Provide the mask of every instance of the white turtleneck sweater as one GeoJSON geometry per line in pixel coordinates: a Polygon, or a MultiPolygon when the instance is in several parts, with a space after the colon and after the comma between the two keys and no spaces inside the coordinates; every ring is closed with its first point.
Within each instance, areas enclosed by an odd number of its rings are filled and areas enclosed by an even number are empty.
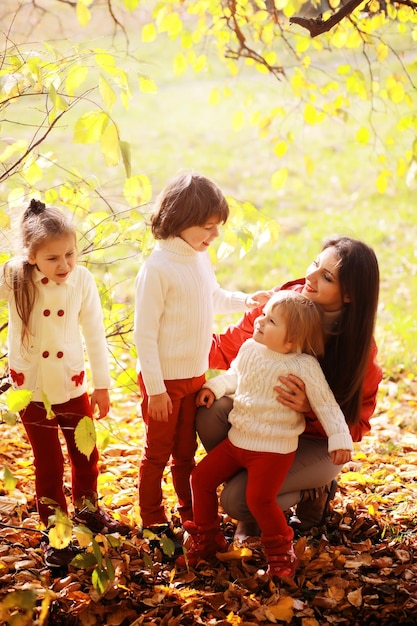
{"type": "Polygon", "coordinates": [[[231,426],[228,435],[231,442],[237,447],[254,451],[276,452],[284,454],[294,451],[298,446],[298,437],[305,429],[305,419],[303,415],[279,403],[273,388],[279,383],[278,377],[293,374],[303,380],[307,396],[314,412],[319,419],[328,436],[328,452],[335,450],[353,450],[353,443],[343,414],[326,380],[319,363],[314,357],[306,354],[293,353],[283,354],[270,350],[253,339],[248,339],[242,346],[228,371],[210,379],[203,385],[212,391],[217,399],[225,395],[235,393],[233,408],[229,415],[231,426]]]}
{"type": "Polygon", "coordinates": [[[208,368],[208,359],[212,338],[213,317],[215,313],[237,312],[247,310],[246,301],[247,294],[238,291],[232,292],[221,289],[216,280],[208,252],[198,252],[178,236],[157,243],[151,254],[142,265],[136,278],[134,337],[137,353],[137,370],[142,374],[148,395],[162,394],[166,389],[164,380],[186,379],[203,375],[208,368]]]}

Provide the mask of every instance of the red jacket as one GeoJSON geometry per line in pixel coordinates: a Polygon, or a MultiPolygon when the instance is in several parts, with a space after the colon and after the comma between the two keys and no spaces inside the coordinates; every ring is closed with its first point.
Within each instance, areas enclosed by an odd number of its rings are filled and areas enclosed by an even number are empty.
{"type": "MultiPolygon", "coordinates": [[[[244,314],[237,324],[229,326],[225,333],[213,335],[209,361],[210,368],[225,370],[229,368],[231,361],[235,358],[242,343],[253,335],[254,321],[262,313],[262,307],[258,307],[244,314]]],[[[376,361],[377,347],[373,340],[370,358],[364,382],[361,413],[359,422],[349,427],[353,441],[360,441],[365,434],[371,430],[370,419],[375,411],[378,387],[382,377],[382,370],[376,361]]],[[[312,437],[327,438],[325,433],[314,413],[310,412],[306,416],[306,427],[303,434],[312,437]]],[[[287,283],[275,289],[277,291],[288,289],[301,291],[306,279],[299,279],[287,283]]]]}

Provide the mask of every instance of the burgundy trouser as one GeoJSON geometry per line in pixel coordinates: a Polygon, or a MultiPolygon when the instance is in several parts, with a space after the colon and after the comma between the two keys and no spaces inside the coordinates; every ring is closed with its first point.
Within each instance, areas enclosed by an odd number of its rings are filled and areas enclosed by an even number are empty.
{"type": "Polygon", "coordinates": [[[189,379],[171,380],[164,381],[167,392],[173,404],[173,409],[166,422],[157,421],[149,417],[148,410],[148,398],[142,378],[139,374],[138,381],[143,397],[142,406],[142,416],[146,426],[146,439],[139,471],[139,504],[143,527],[167,523],[167,518],[163,502],[162,485],[163,473],[171,457],[171,471],[173,484],[178,500],[178,511],[183,522],[192,518],[192,504],[190,484],[190,475],[195,465],[195,454],[197,447],[197,440],[195,428],[196,394],[205,382],[205,375],[189,379]]]}
{"type": "Polygon", "coordinates": [[[63,486],[64,468],[64,458],[59,437],[59,427],[63,433],[66,443],[71,466],[72,484],[72,499],[74,503],[82,501],[83,497],[95,502],[97,496],[98,452],[95,446],[89,458],[78,450],[75,443],[74,430],[81,419],[85,416],[91,417],[91,408],[88,393],[62,404],[52,405],[52,409],[55,414],[54,419],[47,419],[43,403],[31,402],[20,414],[25,429],[33,450],[35,473],[35,483],[37,506],[40,518],[44,525],[48,526],[48,517],[54,513],[54,507],[42,502],[42,498],[48,498],[58,505],[67,514],[67,504],[63,486]]]}
{"type": "Polygon", "coordinates": [[[214,526],[218,517],[218,506],[217,487],[222,483],[228,480],[243,468],[247,469],[246,501],[261,530],[262,536],[288,535],[288,526],[285,516],[276,501],[277,495],[295,456],[295,451],[287,454],[246,450],[235,446],[227,438],[210,451],[197,466],[192,473],[191,478],[194,520],[196,524],[205,527],[214,526]]]}

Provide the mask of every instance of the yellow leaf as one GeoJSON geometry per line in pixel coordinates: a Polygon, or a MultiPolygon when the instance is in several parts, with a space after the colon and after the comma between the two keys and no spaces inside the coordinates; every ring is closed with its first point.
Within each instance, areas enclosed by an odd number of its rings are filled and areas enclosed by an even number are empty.
{"type": "Polygon", "coordinates": [[[376,182],[376,186],[379,193],[383,194],[387,191],[388,183],[387,176],[385,172],[381,172],[378,176],[376,182]]]}
{"type": "Polygon", "coordinates": [[[315,167],[315,163],[313,159],[307,154],[304,159],[305,161],[305,163],[306,171],[308,175],[312,175],[314,171],[315,167]]]}
{"type": "Polygon", "coordinates": [[[56,92],[55,88],[51,83],[49,90],[49,96],[52,102],[55,109],[64,111],[68,109],[68,104],[63,97],[56,92]]]}
{"type": "MultiPolygon", "coordinates": [[[[16,185],[10,192],[7,197],[7,201],[10,208],[17,208],[21,207],[23,199],[25,198],[25,191],[23,187],[16,185]]],[[[2,220],[0,225],[3,227],[8,227],[9,220],[9,216],[2,214],[2,220]]]]}
{"type": "Polygon", "coordinates": [[[377,58],[378,62],[382,62],[387,58],[389,49],[388,47],[385,43],[381,42],[377,45],[377,58]]]}
{"type": "Polygon", "coordinates": [[[179,76],[185,73],[187,66],[187,62],[185,56],[181,53],[177,53],[174,58],[174,62],[173,64],[174,68],[174,72],[176,76],[179,76]]]}
{"type": "Polygon", "coordinates": [[[217,105],[220,101],[220,94],[218,89],[217,88],[213,88],[215,89],[212,89],[209,95],[209,103],[212,105],[217,105]]]}
{"type": "Polygon", "coordinates": [[[357,131],[356,136],[358,142],[364,145],[368,144],[368,143],[370,139],[370,132],[368,128],[364,127],[362,127],[357,131]]]}
{"type": "Polygon", "coordinates": [[[324,113],[319,112],[311,103],[306,103],[304,110],[304,119],[307,124],[313,125],[322,122],[324,118],[324,113]]]}
{"type": "Polygon", "coordinates": [[[144,175],[135,175],[137,176],[130,177],[125,181],[123,193],[130,206],[133,207],[147,202],[152,198],[152,188],[151,183],[148,177],[144,175]]]}
{"type": "Polygon", "coordinates": [[[403,85],[400,83],[396,83],[395,85],[391,87],[388,91],[389,96],[393,103],[398,104],[402,102],[404,98],[405,94],[403,85]]]}
{"type": "Polygon", "coordinates": [[[99,77],[99,91],[104,104],[108,109],[111,109],[115,103],[117,98],[115,93],[113,89],[110,85],[108,81],[101,75],[99,77]]]}
{"type": "Polygon", "coordinates": [[[237,111],[233,116],[232,120],[232,124],[233,130],[238,131],[242,129],[244,125],[244,115],[243,111],[237,111]]]}
{"type": "Polygon", "coordinates": [[[99,110],[97,111],[92,111],[82,116],[76,121],[74,131],[74,141],[80,143],[91,143],[99,140],[101,136],[104,123],[108,121],[108,115],[104,112],[99,110]]]}
{"type": "Polygon", "coordinates": [[[298,53],[302,53],[306,51],[309,47],[310,46],[310,42],[308,37],[303,37],[299,36],[301,37],[297,37],[296,50],[298,53]]]}
{"type": "Polygon", "coordinates": [[[95,60],[98,66],[102,68],[106,72],[112,75],[116,74],[116,65],[114,57],[110,54],[103,50],[97,50],[95,53],[95,60]]]}
{"type": "Polygon", "coordinates": [[[32,185],[34,185],[42,179],[43,175],[42,170],[36,161],[31,163],[27,163],[29,164],[23,168],[23,175],[26,181],[32,185]]]}
{"type": "Polygon", "coordinates": [[[70,69],[66,78],[65,85],[67,94],[70,96],[74,95],[77,89],[86,79],[88,75],[88,68],[85,66],[77,66],[70,69]]]}
{"type": "Polygon", "coordinates": [[[152,42],[156,39],[157,33],[155,26],[153,23],[149,23],[151,24],[145,24],[142,29],[142,41],[146,43],[152,42]]]}
{"type": "Polygon", "coordinates": [[[286,154],[288,147],[286,142],[282,140],[277,142],[274,146],[274,152],[278,157],[282,157],[286,154]]]}
{"type": "Polygon", "coordinates": [[[53,525],[49,530],[48,536],[50,545],[55,548],[62,549],[68,546],[72,538],[72,524],[66,514],[61,509],[57,508],[54,516],[51,516],[53,525]]]}
{"type": "Polygon", "coordinates": [[[252,551],[248,548],[245,547],[241,548],[234,548],[226,552],[222,553],[216,553],[216,558],[221,561],[224,562],[241,559],[244,557],[249,557],[253,555],[252,551]]]}
{"type": "Polygon", "coordinates": [[[120,155],[119,136],[117,128],[114,122],[110,121],[104,128],[100,139],[100,143],[103,155],[108,166],[113,166],[118,164],[120,160],[120,155]]]}
{"type": "Polygon", "coordinates": [[[156,83],[150,78],[144,76],[140,76],[139,79],[139,86],[141,91],[145,93],[157,94],[158,90],[156,83]]]}
{"type": "Polygon", "coordinates": [[[273,617],[281,621],[291,622],[294,614],[293,607],[294,602],[292,596],[286,596],[279,599],[278,603],[274,605],[269,605],[265,608],[267,612],[271,613],[273,617]]]}
{"type": "Polygon", "coordinates": [[[279,189],[283,187],[287,180],[288,176],[288,168],[283,168],[279,170],[277,170],[272,174],[271,181],[272,187],[275,189],[279,189]]]}
{"type": "Polygon", "coordinates": [[[79,22],[81,26],[85,26],[90,22],[91,18],[91,12],[83,2],[78,2],[76,6],[76,15],[79,22]]]}
{"type": "Polygon", "coordinates": [[[87,548],[91,543],[93,537],[93,533],[90,529],[83,525],[79,525],[77,524],[74,528],[74,534],[81,549],[82,548],[87,548]]]}
{"type": "Polygon", "coordinates": [[[159,27],[160,32],[167,32],[169,37],[173,39],[178,36],[181,32],[183,27],[181,19],[177,13],[169,13],[164,16],[161,21],[159,27]]]}

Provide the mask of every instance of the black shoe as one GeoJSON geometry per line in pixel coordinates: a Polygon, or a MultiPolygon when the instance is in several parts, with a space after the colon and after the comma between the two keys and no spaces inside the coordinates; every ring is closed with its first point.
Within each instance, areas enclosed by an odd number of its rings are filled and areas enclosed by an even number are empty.
{"type": "Polygon", "coordinates": [[[76,555],[81,551],[71,543],[64,548],[60,549],[52,547],[47,541],[41,543],[41,547],[43,551],[45,565],[52,570],[67,570],[68,566],[76,555]]]}
{"type": "Polygon", "coordinates": [[[168,562],[175,561],[177,557],[183,554],[183,546],[179,543],[175,534],[169,524],[158,524],[142,528],[142,537],[148,539],[150,547],[155,554],[158,549],[162,554],[162,560],[168,562]]]}
{"type": "Polygon", "coordinates": [[[73,519],[74,522],[85,525],[94,533],[118,533],[122,535],[127,535],[131,530],[130,526],[114,519],[111,515],[99,507],[95,510],[90,510],[86,507],[76,513],[73,519]]]}

